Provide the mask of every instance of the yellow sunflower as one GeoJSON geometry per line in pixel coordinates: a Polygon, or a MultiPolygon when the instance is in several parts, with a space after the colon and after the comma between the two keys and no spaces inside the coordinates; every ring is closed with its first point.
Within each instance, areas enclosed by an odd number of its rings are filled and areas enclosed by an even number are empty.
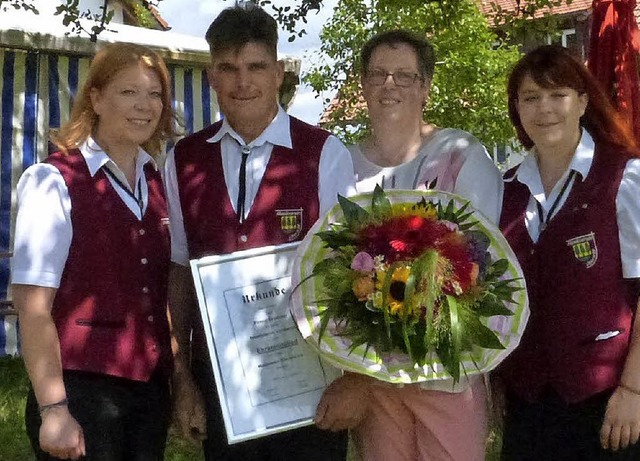
{"type": "Polygon", "coordinates": [[[390,312],[396,315],[402,313],[404,306],[404,296],[406,284],[410,273],[410,266],[403,266],[395,269],[392,275],[388,296],[390,300],[389,304],[390,312]]]}

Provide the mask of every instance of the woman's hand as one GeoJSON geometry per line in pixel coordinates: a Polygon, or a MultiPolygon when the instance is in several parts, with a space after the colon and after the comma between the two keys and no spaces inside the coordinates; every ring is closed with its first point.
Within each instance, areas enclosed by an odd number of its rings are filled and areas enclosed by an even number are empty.
{"type": "Polygon", "coordinates": [[[58,458],[76,460],[86,454],[84,437],[82,429],[77,422],[69,412],[67,406],[50,408],[42,414],[42,423],[40,427],[39,440],[40,448],[51,455],[58,458]]]}
{"type": "Polygon", "coordinates": [[[614,451],[625,448],[630,445],[637,443],[640,437],[640,395],[633,392],[622,387],[618,387],[609,399],[600,433],[601,446],[605,449],[610,449],[614,451]]]}
{"type": "Polygon", "coordinates": [[[318,428],[325,430],[338,431],[355,427],[364,419],[370,404],[370,387],[374,379],[366,376],[347,372],[341,377],[334,381],[325,391],[319,403],[316,411],[315,422],[318,428]]]}

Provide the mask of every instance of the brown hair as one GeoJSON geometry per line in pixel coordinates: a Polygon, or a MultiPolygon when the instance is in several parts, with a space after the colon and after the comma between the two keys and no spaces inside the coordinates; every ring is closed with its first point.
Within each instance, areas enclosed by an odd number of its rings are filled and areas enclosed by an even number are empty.
{"type": "Polygon", "coordinates": [[[361,51],[360,60],[360,73],[361,77],[365,77],[369,71],[368,66],[373,53],[379,46],[386,45],[394,48],[399,45],[404,44],[412,48],[416,55],[418,63],[418,68],[420,76],[427,84],[432,81],[435,67],[435,55],[433,47],[427,39],[407,30],[396,29],[387,31],[377,34],[369,39],[364,45],[361,51]]]}
{"type": "Polygon", "coordinates": [[[533,50],[520,59],[511,72],[508,81],[508,110],[510,119],[516,130],[518,138],[525,148],[530,149],[535,145],[523,128],[517,108],[518,92],[524,78],[530,76],[538,86],[545,88],[568,87],[588,96],[588,104],[580,123],[593,137],[596,142],[606,142],[625,147],[636,147],[636,142],[630,127],[617,113],[599,82],[589,71],[586,66],[570,53],[567,49],[557,45],[544,45],[533,50]]]}
{"type": "Polygon", "coordinates": [[[156,73],[162,86],[162,98],[163,107],[158,126],[149,140],[142,144],[143,148],[154,157],[160,154],[162,142],[176,135],[174,126],[175,116],[172,103],[169,71],[161,57],[153,51],[141,45],[126,43],[113,43],[105,46],[98,51],[91,63],[87,79],[75,98],[69,121],[56,132],[51,134],[51,140],[61,151],[66,152],[70,149],[76,148],[90,136],[98,121],[98,117],[93,108],[90,95],[93,88],[100,91],[114,78],[117,73],[130,66],[141,64],[156,73]]]}

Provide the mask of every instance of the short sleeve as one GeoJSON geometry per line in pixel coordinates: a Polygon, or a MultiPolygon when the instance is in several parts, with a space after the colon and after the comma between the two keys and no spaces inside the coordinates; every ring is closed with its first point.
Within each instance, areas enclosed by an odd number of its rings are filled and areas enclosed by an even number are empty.
{"type": "Polygon", "coordinates": [[[499,223],[503,194],[503,181],[500,173],[496,166],[487,153],[484,147],[475,139],[465,151],[466,159],[458,175],[454,189],[455,193],[470,200],[472,206],[481,212],[491,221],[495,224],[499,223]]]}
{"type": "Polygon", "coordinates": [[[631,159],[626,165],[616,199],[616,203],[623,276],[625,278],[636,278],[640,277],[640,159],[631,159]]]}
{"type": "Polygon", "coordinates": [[[17,184],[18,204],[12,264],[12,283],[58,288],[69,252],[72,237],[71,206],[67,187],[61,174],[54,166],[44,163],[30,166],[24,173],[17,184]]]}
{"type": "Polygon", "coordinates": [[[337,203],[337,198],[338,194],[347,197],[355,194],[355,177],[351,155],[342,142],[338,140],[335,136],[331,135],[326,140],[321,153],[319,168],[319,188],[320,216],[327,212],[331,207],[337,203]]]}
{"type": "Polygon", "coordinates": [[[179,195],[175,158],[175,150],[171,150],[165,163],[163,176],[167,198],[170,225],[171,241],[171,258],[172,262],[185,266],[189,266],[189,256],[187,240],[184,224],[179,195]]]}

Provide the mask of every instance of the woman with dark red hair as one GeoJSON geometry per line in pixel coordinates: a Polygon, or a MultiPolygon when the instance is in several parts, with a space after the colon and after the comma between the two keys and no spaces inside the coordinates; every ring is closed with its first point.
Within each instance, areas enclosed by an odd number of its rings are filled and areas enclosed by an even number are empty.
{"type": "Polygon", "coordinates": [[[510,76],[508,86],[509,114],[521,142],[529,151],[524,162],[506,174],[501,227],[523,267],[530,300],[531,316],[521,344],[499,367],[497,374],[505,386],[506,402],[503,460],[605,460],[640,459],[640,354],[640,327],[634,315],[638,301],[637,280],[640,274],[640,154],[630,130],[617,115],[599,84],[586,68],[565,49],[555,46],[544,46],[531,51],[517,63],[510,76]]]}

